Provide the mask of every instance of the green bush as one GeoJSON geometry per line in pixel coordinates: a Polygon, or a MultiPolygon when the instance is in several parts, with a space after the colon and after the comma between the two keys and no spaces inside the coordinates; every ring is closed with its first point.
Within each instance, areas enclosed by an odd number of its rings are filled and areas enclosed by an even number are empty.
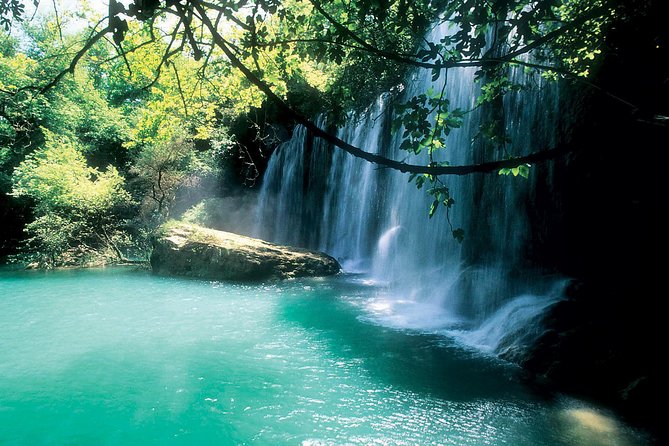
{"type": "Polygon", "coordinates": [[[12,196],[30,198],[34,204],[35,220],[27,225],[25,230],[29,237],[25,245],[24,255],[27,260],[35,261],[41,266],[54,266],[76,263],[78,257],[105,256],[105,252],[111,251],[122,257],[115,242],[121,229],[123,209],[131,205],[131,198],[124,188],[124,179],[112,165],[103,171],[88,166],[80,145],[66,136],[57,135],[43,128],[46,139],[44,146],[28,156],[14,171],[12,196]]]}

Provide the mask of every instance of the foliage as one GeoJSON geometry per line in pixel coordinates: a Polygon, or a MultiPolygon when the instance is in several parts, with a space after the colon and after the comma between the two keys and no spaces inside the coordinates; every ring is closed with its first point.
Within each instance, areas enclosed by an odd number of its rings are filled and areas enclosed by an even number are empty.
{"type": "Polygon", "coordinates": [[[14,186],[12,194],[16,197],[27,197],[33,200],[36,219],[25,227],[30,236],[28,245],[38,259],[38,263],[53,266],[62,260],[58,258],[73,247],[86,246],[94,249],[114,244],[111,236],[120,230],[122,209],[130,204],[130,197],[124,188],[124,180],[114,166],[108,166],[105,172],[88,166],[79,144],[63,135],[56,135],[43,128],[46,139],[44,147],[28,156],[14,171],[14,186]]]}
{"type": "Polygon", "coordinates": [[[28,48],[18,52],[18,42],[8,38],[0,58],[0,121],[3,125],[0,131],[0,148],[5,152],[3,171],[10,171],[29,153],[43,142],[42,127],[56,133],[79,139],[83,143],[87,156],[99,167],[112,162],[120,165],[125,161],[119,148],[128,137],[128,129],[120,110],[110,106],[93,84],[93,80],[87,70],[78,70],[74,78],[65,78],[59,87],[42,94],[26,86],[37,85],[46,77],[53,76],[65,66],[69,56],[63,52],[64,48],[78,44],[79,40],[73,36],[65,37],[62,43],[55,35],[58,31],[47,20],[27,26],[23,44],[28,48]]]}
{"type": "MultiPolygon", "coordinates": [[[[25,6],[21,0],[2,0],[0,3],[0,26],[4,27],[5,30],[9,30],[12,22],[12,19],[21,20],[23,15],[25,11],[25,6]]],[[[33,0],[32,2],[35,6],[40,1],[38,0],[33,0]]]]}
{"type": "Polygon", "coordinates": [[[505,175],[520,176],[528,179],[531,165],[527,164],[523,164],[512,168],[503,168],[499,170],[499,175],[505,175]]]}
{"type": "Polygon", "coordinates": [[[415,96],[403,104],[398,104],[395,108],[396,115],[393,124],[395,130],[403,128],[403,141],[399,148],[417,155],[426,149],[431,158],[433,152],[446,147],[446,138],[452,130],[460,127],[465,112],[460,109],[448,110],[449,100],[444,97],[443,90],[439,93],[431,89],[424,94],[415,96]]]}
{"type": "Polygon", "coordinates": [[[57,136],[44,128],[46,140],[44,148],[27,156],[25,160],[15,169],[14,175],[15,185],[13,193],[17,196],[29,196],[37,202],[36,210],[40,213],[75,210],[88,213],[104,213],[127,198],[123,190],[123,180],[114,166],[108,166],[104,172],[88,166],[79,145],[64,135],[57,136]]]}
{"type": "Polygon", "coordinates": [[[33,83],[38,79],[33,78],[33,73],[37,66],[37,62],[26,55],[17,51],[18,42],[12,39],[5,39],[0,56],[0,168],[5,172],[12,169],[26,152],[32,149],[31,140],[28,136],[39,124],[43,119],[48,107],[48,99],[43,96],[35,96],[31,91],[20,91],[13,94],[20,86],[33,83]]]}
{"type": "Polygon", "coordinates": [[[196,186],[205,176],[216,174],[215,161],[206,159],[210,152],[198,152],[191,141],[184,135],[175,134],[168,141],[144,145],[136,157],[131,173],[135,176],[135,183],[145,191],[142,209],[149,220],[154,212],[160,216],[166,217],[169,213],[170,206],[174,200],[180,187],[196,186]]]}
{"type": "Polygon", "coordinates": [[[215,198],[211,198],[202,201],[193,206],[185,212],[181,218],[181,221],[209,228],[219,229],[220,223],[225,220],[225,204],[223,200],[215,198]]]}
{"type": "MultiPolygon", "coordinates": [[[[194,150],[193,138],[206,138],[212,132],[216,103],[212,94],[197,78],[198,65],[185,57],[176,57],[158,79],[155,64],[167,44],[161,41],[126,55],[134,70],[127,72],[124,57],[117,57],[117,49],[109,42],[99,42],[79,64],[73,76],[64,77],[55,88],[42,92],[34,87],[64,69],[69,62],[72,52],[89,35],[89,31],[61,35],[53,16],[26,23],[21,41],[5,35],[0,43],[0,194],[14,193],[2,204],[18,210],[7,214],[30,215],[21,209],[33,208],[34,220],[23,223],[31,237],[26,245],[23,258],[44,258],[43,264],[63,263],[72,246],[90,244],[91,248],[81,255],[115,246],[143,245],[152,227],[160,223],[150,210],[141,215],[134,215],[127,191],[116,186],[124,181],[123,176],[133,176],[133,200],[146,203],[162,194],[160,207],[166,210],[179,185],[196,183],[199,177],[215,174],[217,162],[211,152],[194,150]],[[112,207],[101,213],[92,210],[105,208],[102,203],[95,204],[102,190],[115,190],[122,205],[112,207]],[[165,175],[154,195],[150,169],[138,176],[138,166],[158,167],[165,175]],[[175,146],[186,147],[185,155],[175,162],[165,153],[175,146]],[[76,217],[85,222],[73,228],[63,223],[62,218],[74,225],[76,217]],[[103,224],[102,230],[92,226],[103,224]],[[52,232],[62,226],[62,231],[52,232]]],[[[139,39],[148,35],[145,28],[133,26],[126,35],[139,39]]],[[[11,227],[23,222],[5,222],[11,227]]],[[[60,16],[60,24],[65,26],[65,18],[60,16]]],[[[118,252],[114,252],[114,257],[124,257],[118,252]]]]}
{"type": "MultiPolygon", "coordinates": [[[[23,172],[47,174],[37,168],[43,154],[55,139],[45,129],[77,146],[73,153],[59,152],[80,164],[84,153],[93,167],[79,165],[78,178],[88,178],[89,193],[97,181],[132,175],[134,197],[145,204],[146,213],[164,219],[180,188],[213,173],[204,167],[216,167],[218,151],[194,149],[207,141],[225,141],[226,151],[238,146],[220,132],[238,116],[269,101],[289,120],[303,124],[317,136],[358,157],[411,174],[410,180],[433,197],[430,216],[442,205],[447,214],[454,202],[440,175],[486,172],[528,177],[531,160],[543,158],[511,144],[501,123],[503,96],[524,88],[511,73],[514,67],[535,71],[550,79],[588,79],[606,50],[605,37],[609,29],[635,9],[626,3],[607,0],[466,0],[408,1],[274,0],[206,1],[136,0],[122,3],[110,0],[110,17],[102,20],[89,14],[90,28],[79,34],[63,33],[62,21],[53,17],[26,26],[27,45],[7,38],[0,45],[0,170],[6,177],[21,163],[15,174],[17,195],[44,196],[36,201],[37,220],[43,215],[40,205],[71,200],[66,187],[60,185],[58,163],[51,165],[50,187],[33,185],[33,192],[21,192],[23,172]],[[408,70],[428,70],[433,80],[448,79],[448,70],[469,66],[478,67],[477,78],[481,86],[474,107],[483,118],[478,136],[485,141],[485,161],[471,166],[451,166],[447,161],[447,136],[461,126],[466,115],[475,111],[453,108],[440,88],[409,96],[406,82],[408,70]],[[353,147],[304,118],[315,106],[304,104],[305,91],[319,110],[331,113],[330,122],[340,123],[349,111],[366,107],[380,92],[392,92],[396,131],[401,132],[407,157],[399,162],[353,147]],[[450,33],[436,40],[429,32],[432,26],[446,26],[450,33]],[[100,169],[110,163],[119,169],[100,169]]],[[[7,27],[7,19],[22,17],[21,1],[3,1],[0,16],[7,27]]],[[[461,240],[463,232],[453,228],[453,236],[461,240]]]]}
{"type": "MultiPolygon", "coordinates": [[[[281,1],[203,2],[195,0],[186,5],[156,2],[150,4],[134,2],[127,8],[126,15],[140,22],[150,23],[167,10],[179,19],[165,34],[173,36],[183,27],[183,39],[177,44],[190,48],[195,60],[206,60],[202,72],[223,73],[210,79],[228,78],[234,67],[245,76],[238,85],[253,84],[299,121],[304,119],[285,101],[294,76],[313,83],[316,90],[324,92],[331,109],[350,109],[354,102],[365,107],[380,90],[404,90],[400,84],[408,66],[431,70],[435,81],[451,68],[463,66],[478,66],[482,89],[476,107],[499,107],[501,96],[524,87],[514,84],[507,72],[510,66],[519,65],[549,73],[579,76],[587,71],[577,61],[593,62],[605,29],[610,23],[614,8],[603,1],[588,4],[582,0],[545,0],[537,2],[514,0],[491,2],[480,0],[445,0],[438,2],[411,2],[393,0],[380,4],[363,0],[348,2],[310,0],[306,2],[281,1]],[[451,33],[437,41],[420,40],[429,26],[440,21],[451,22],[451,33]]],[[[415,165],[366,155],[333,136],[325,139],[357,156],[406,171],[434,176],[458,171],[456,167],[433,161],[432,152],[446,148],[446,136],[460,125],[466,110],[452,109],[442,92],[431,91],[407,98],[396,106],[398,128],[402,126],[404,141],[401,147],[416,156],[425,151],[429,154],[427,165],[415,165]]],[[[500,148],[495,154],[517,157],[518,166],[527,164],[522,157],[506,152],[507,139],[499,125],[483,123],[481,135],[500,148]]],[[[125,37],[125,26],[116,28],[114,37],[121,42],[125,37]]],[[[450,203],[442,191],[434,194],[438,203],[450,203]]],[[[495,171],[484,164],[478,171],[495,171]]]]}
{"type": "Polygon", "coordinates": [[[593,18],[585,22],[583,27],[576,28],[560,36],[553,47],[555,55],[561,62],[564,68],[577,76],[587,78],[591,73],[605,46],[603,37],[606,31],[615,21],[618,12],[604,0],[571,0],[558,5],[557,14],[560,19],[569,22],[576,20],[581,16],[594,12],[593,18]]]}
{"type": "Polygon", "coordinates": [[[83,232],[82,223],[56,214],[46,214],[38,217],[33,221],[26,225],[25,230],[29,237],[24,241],[26,249],[18,259],[25,262],[35,264],[41,267],[51,267],[69,264],[65,257],[74,256],[72,250],[79,249],[83,246],[79,241],[77,235],[83,232]]]}
{"type": "MultiPolygon", "coordinates": [[[[245,0],[234,3],[193,1],[187,2],[135,1],[126,6],[112,0],[109,28],[115,45],[91,50],[92,58],[102,62],[116,64],[109,77],[97,76],[115,102],[125,102],[138,94],[152,96],[162,103],[153,114],[145,115],[140,125],[150,129],[160,124],[154,117],[169,115],[183,104],[185,116],[199,100],[201,114],[188,125],[206,139],[215,113],[238,114],[249,107],[258,107],[266,94],[273,101],[287,100],[290,87],[305,83],[324,94],[322,104],[334,111],[366,106],[380,91],[400,90],[407,68],[430,69],[435,80],[450,68],[461,66],[480,66],[479,78],[484,82],[477,106],[493,102],[500,96],[522,87],[511,82],[504,67],[518,64],[553,75],[561,73],[583,75],[601,47],[601,37],[612,18],[614,7],[602,0],[592,3],[581,0],[509,0],[498,2],[479,0],[442,0],[435,2],[392,0],[381,4],[365,0],[347,1],[245,0]],[[451,33],[437,41],[422,38],[428,28],[444,21],[450,22],[451,33]],[[157,87],[158,76],[172,76],[176,79],[157,87]],[[528,59],[529,55],[554,64],[543,66],[528,59]],[[178,77],[181,72],[194,74],[190,79],[178,77]]],[[[442,93],[426,92],[397,105],[398,119],[405,127],[405,148],[415,155],[427,147],[430,151],[445,148],[444,138],[466,111],[451,110],[442,93]],[[428,118],[436,109],[435,125],[428,118]]],[[[437,174],[450,172],[449,166],[425,167],[422,173],[437,174]]]]}

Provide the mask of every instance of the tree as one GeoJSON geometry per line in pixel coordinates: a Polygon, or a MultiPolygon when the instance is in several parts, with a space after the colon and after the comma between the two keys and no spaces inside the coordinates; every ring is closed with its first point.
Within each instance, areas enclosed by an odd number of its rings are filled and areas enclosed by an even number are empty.
{"type": "MultiPolygon", "coordinates": [[[[201,142],[215,131],[218,139],[226,130],[216,123],[216,106],[226,98],[213,94],[213,88],[223,83],[204,82],[197,74],[200,65],[184,55],[175,52],[168,62],[160,58],[169,43],[151,36],[148,27],[133,23],[125,36],[125,44],[138,43],[130,52],[120,54],[118,46],[110,39],[102,39],[90,45],[86,55],[79,58],[74,76],[62,76],[57,84],[44,90],[36,87],[45,79],[52,79],[70,65],[73,50],[86,43],[89,33],[65,33],[68,17],[50,15],[22,24],[20,40],[1,32],[0,61],[0,206],[4,229],[0,245],[1,253],[12,252],[25,226],[34,236],[28,245],[32,254],[44,251],[65,253],[83,238],[67,238],[68,233],[81,233],[81,228],[69,228],[46,240],[52,229],[68,226],[52,212],[45,213],[34,207],[41,202],[25,199],[30,194],[11,192],[24,166],[38,154],[47,151],[46,133],[51,140],[67,139],[90,167],[105,173],[110,165],[122,176],[130,177],[129,188],[135,202],[145,204],[117,218],[133,217],[133,220],[109,232],[116,237],[133,238],[135,243],[146,242],[151,228],[166,216],[178,190],[186,190],[204,178],[215,174],[217,161],[211,157],[215,150],[203,150],[201,142]]],[[[42,171],[52,169],[54,173],[64,168],[56,164],[48,164],[42,171]]],[[[237,104],[246,99],[236,87],[237,104]]],[[[56,182],[57,175],[47,178],[44,183],[56,182]]],[[[239,79],[227,78],[225,82],[239,84],[239,79]]],[[[52,200],[67,190],[55,190],[52,200]]],[[[115,244],[108,244],[113,251],[115,244]]]]}
{"type": "MultiPolygon", "coordinates": [[[[213,83],[222,78],[227,79],[233,69],[244,76],[235,84],[220,84],[229,92],[231,86],[255,87],[286,116],[305,126],[316,136],[353,155],[382,166],[413,174],[432,183],[436,202],[447,206],[451,203],[448,191],[440,184],[439,176],[492,172],[523,173],[528,165],[554,158],[569,151],[567,147],[555,147],[527,155],[513,154],[468,166],[453,166],[443,163],[411,164],[411,156],[424,150],[444,150],[443,135],[458,127],[463,110],[451,110],[443,95],[425,92],[398,106],[398,126],[405,129],[406,160],[392,160],[351,145],[318,126],[290,102],[286,91],[297,72],[303,80],[325,87],[325,104],[349,103],[356,97],[367,97],[398,83],[407,68],[430,70],[435,78],[445,71],[468,66],[480,67],[479,77],[485,84],[477,105],[498,104],[503,94],[523,86],[513,84],[506,75],[506,66],[520,66],[541,72],[548,77],[574,80],[601,89],[588,78],[606,49],[606,36],[615,25],[638,14],[651,14],[659,8],[659,1],[567,0],[440,0],[436,2],[393,0],[381,3],[361,0],[351,2],[308,0],[243,0],[239,2],[192,0],[135,0],[127,6],[111,0],[105,26],[92,27],[87,41],[71,60],[70,65],[41,88],[49,89],[65,76],[97,42],[111,35],[120,59],[151,42],[161,41],[166,44],[155,70],[158,75],[179,54],[189,53],[194,61],[201,61],[200,83],[213,83]],[[423,36],[429,25],[441,21],[452,22],[453,33],[437,42],[424,41],[423,36]],[[141,23],[150,39],[124,48],[126,38],[132,33],[133,23],[141,23]],[[431,121],[426,117],[431,111],[444,118],[431,121]],[[373,77],[363,63],[371,62],[373,77]]],[[[667,120],[661,110],[645,110],[642,114],[662,126],[667,120]]],[[[604,92],[636,113],[640,108],[611,92],[604,92]]],[[[504,140],[501,129],[492,122],[492,143],[504,140]]]]}
{"type": "MultiPolygon", "coordinates": [[[[588,74],[603,46],[606,28],[615,20],[621,20],[644,9],[652,1],[636,7],[632,2],[566,0],[547,0],[532,2],[525,0],[488,1],[478,0],[444,0],[437,2],[409,2],[398,0],[379,4],[365,0],[343,3],[335,1],[323,3],[313,0],[307,2],[251,0],[233,3],[196,0],[180,1],[137,1],[126,7],[115,1],[111,2],[109,19],[105,28],[92,31],[90,40],[97,41],[110,33],[120,48],[129,30],[128,19],[142,22],[171,42],[160,60],[164,66],[178,51],[188,49],[195,60],[206,60],[208,67],[232,65],[274,102],[281,101],[285,86],[280,85],[296,66],[291,57],[296,54],[313,62],[325,61],[340,65],[343,72],[369,54],[379,61],[439,71],[465,66],[480,66],[484,72],[493,71],[501,65],[521,65],[546,72],[554,76],[582,77],[588,74]],[[448,20],[457,25],[453,34],[440,42],[420,43],[424,30],[437,20],[448,20]],[[531,52],[552,65],[525,61],[522,56],[531,52]]],[[[457,174],[499,169],[499,164],[467,169],[443,166],[423,167],[424,173],[457,174]]],[[[337,145],[369,160],[382,163],[386,161],[360,153],[329,137],[337,145]]],[[[297,120],[303,119],[290,104],[284,104],[297,120]]],[[[417,169],[388,162],[390,167],[412,171],[417,169]]]]}
{"type": "Polygon", "coordinates": [[[58,135],[44,129],[46,142],[43,148],[31,154],[15,169],[12,196],[30,198],[34,203],[35,220],[25,227],[30,237],[27,241],[29,259],[43,266],[55,266],[72,261],[78,261],[78,250],[85,249],[87,253],[94,254],[101,249],[111,249],[116,256],[123,261],[123,256],[116,245],[115,238],[119,235],[124,207],[130,205],[130,197],[124,188],[124,180],[113,166],[109,166],[103,171],[88,166],[81,146],[66,136],[58,135]]]}
{"type": "MultiPolygon", "coordinates": [[[[104,170],[111,163],[121,169],[127,161],[127,151],[121,146],[129,137],[127,124],[119,108],[111,106],[94,86],[89,69],[77,69],[76,76],[64,77],[57,87],[43,93],[31,88],[20,90],[21,86],[36,85],[56,75],[68,64],[72,53],[70,48],[78,48],[81,42],[80,36],[73,34],[61,35],[53,17],[46,17],[33,20],[22,25],[20,38],[13,38],[10,34],[0,31],[0,216],[3,222],[3,232],[0,238],[0,256],[14,252],[24,235],[23,228],[33,217],[30,201],[12,196],[14,170],[32,153],[42,148],[45,143],[44,128],[54,135],[63,136],[75,141],[90,165],[104,170]]],[[[68,25],[62,16],[59,22],[62,27],[68,25]]]]}
{"type": "Polygon", "coordinates": [[[156,214],[159,220],[165,219],[169,214],[170,209],[179,189],[184,187],[195,186],[205,177],[216,173],[215,162],[203,159],[208,154],[198,152],[189,138],[184,134],[173,134],[168,140],[156,142],[152,144],[144,145],[135,160],[131,172],[135,177],[135,181],[143,191],[143,212],[148,220],[152,220],[151,214],[156,214]]]}

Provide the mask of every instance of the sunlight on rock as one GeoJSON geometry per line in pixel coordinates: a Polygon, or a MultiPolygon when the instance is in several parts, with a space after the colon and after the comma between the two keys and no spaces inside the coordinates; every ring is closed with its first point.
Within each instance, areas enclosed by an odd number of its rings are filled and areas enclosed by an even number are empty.
{"type": "Polygon", "coordinates": [[[572,421],[574,425],[598,433],[612,433],[618,431],[617,423],[615,420],[592,409],[584,408],[579,408],[577,409],[570,409],[565,411],[565,417],[572,421]]]}
{"type": "Polygon", "coordinates": [[[564,409],[560,414],[561,421],[563,424],[565,437],[569,439],[572,444],[594,446],[614,445],[621,446],[632,446],[641,445],[616,419],[608,415],[604,414],[593,408],[581,407],[577,408],[564,409]]]}

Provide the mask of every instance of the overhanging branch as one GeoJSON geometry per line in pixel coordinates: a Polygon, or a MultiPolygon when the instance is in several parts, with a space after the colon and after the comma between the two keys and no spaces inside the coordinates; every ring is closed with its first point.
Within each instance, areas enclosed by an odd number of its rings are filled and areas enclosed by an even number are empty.
{"type": "Polygon", "coordinates": [[[28,90],[36,90],[41,94],[45,93],[59,83],[66,74],[74,74],[74,72],[78,63],[81,59],[90,49],[94,45],[107,34],[112,31],[112,27],[108,25],[108,26],[96,32],[92,32],[91,36],[86,41],[83,47],[75,54],[67,68],[58,73],[50,82],[43,86],[30,86],[22,87],[11,93],[14,94],[28,90]]]}
{"type": "MultiPolygon", "coordinates": [[[[312,121],[291,107],[273,91],[271,87],[250,70],[234,53],[232,44],[224,39],[207,15],[202,1],[192,0],[188,2],[197,10],[201,21],[211,34],[214,44],[220,48],[233,66],[237,69],[288,117],[301,124],[315,136],[328,142],[354,156],[375,164],[403,172],[433,175],[466,175],[474,173],[485,173],[494,172],[504,168],[511,168],[526,164],[531,164],[555,158],[567,152],[567,148],[557,148],[539,151],[528,155],[516,158],[468,165],[454,166],[443,166],[410,164],[371,153],[352,145],[319,127],[312,121]]],[[[39,92],[43,93],[52,88],[68,73],[73,73],[79,61],[95,43],[114,30],[113,26],[109,25],[103,29],[92,34],[81,49],[76,53],[69,66],[43,87],[39,88],[39,92]]],[[[180,21],[174,29],[171,42],[168,46],[166,54],[162,57],[157,77],[160,73],[160,67],[169,59],[170,49],[174,41],[179,25],[183,23],[183,9],[175,14],[180,17],[180,21]]],[[[465,62],[474,65],[481,65],[486,59],[481,59],[477,61],[465,62]]],[[[368,46],[363,40],[353,39],[362,45],[368,46]]],[[[445,62],[442,67],[446,68],[450,62],[445,62]]],[[[463,66],[463,61],[459,61],[459,66],[463,66]]],[[[429,64],[433,69],[435,64],[429,64]]],[[[401,55],[396,57],[404,59],[401,55]]]]}
{"type": "Polygon", "coordinates": [[[254,85],[265,94],[267,98],[289,117],[301,124],[314,135],[336,146],[354,156],[375,164],[403,172],[434,175],[466,175],[474,173],[488,173],[504,168],[511,168],[526,164],[530,164],[554,158],[567,151],[561,148],[539,151],[523,157],[477,164],[457,166],[430,166],[410,164],[391,159],[365,151],[344,141],[319,127],[313,122],[291,107],[277,95],[273,91],[270,87],[245,66],[243,62],[236,56],[230,48],[228,43],[219,33],[200,4],[192,2],[200,15],[200,19],[211,34],[214,42],[224,53],[234,67],[241,71],[244,76],[254,85]]]}
{"type": "Polygon", "coordinates": [[[481,66],[487,63],[509,62],[524,54],[527,54],[536,49],[585,24],[589,21],[602,16],[608,10],[603,6],[594,8],[570,22],[565,23],[560,27],[541,36],[520,48],[496,58],[495,60],[484,58],[453,60],[444,60],[438,63],[434,63],[418,60],[418,56],[407,56],[383,50],[372,45],[359,36],[348,27],[340,23],[330,14],[324,8],[317,0],[309,0],[316,10],[332,25],[359,45],[359,49],[376,54],[390,60],[423,68],[434,69],[446,69],[456,67],[481,66]]]}

